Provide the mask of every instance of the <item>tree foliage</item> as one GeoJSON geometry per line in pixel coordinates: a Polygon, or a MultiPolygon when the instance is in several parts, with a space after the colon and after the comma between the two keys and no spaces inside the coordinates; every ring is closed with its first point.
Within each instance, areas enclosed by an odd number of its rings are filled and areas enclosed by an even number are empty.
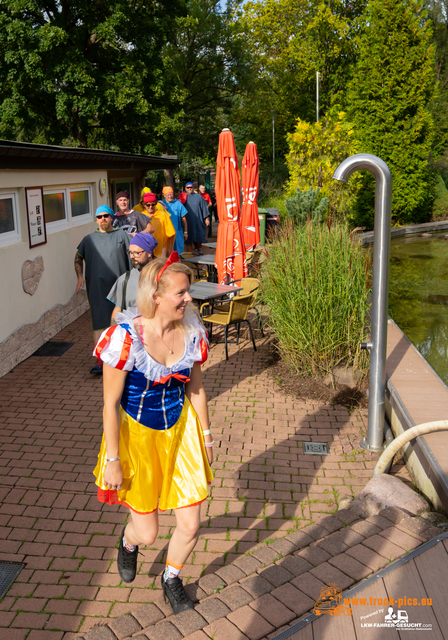
{"type": "MultiPolygon", "coordinates": [[[[413,0],[371,0],[366,17],[367,27],[359,41],[359,56],[348,94],[349,115],[355,129],[360,151],[380,156],[389,166],[393,177],[393,195],[392,212],[394,222],[400,224],[426,219],[431,208],[433,196],[433,181],[428,168],[428,158],[430,153],[434,127],[429,107],[435,93],[434,66],[434,48],[431,44],[431,30],[420,2],[413,0]]],[[[372,181],[370,176],[365,176],[358,201],[358,222],[373,221],[373,206],[372,181]]]]}
{"type": "Polygon", "coordinates": [[[51,143],[71,143],[75,145],[125,149],[129,151],[142,151],[148,143],[150,133],[163,134],[165,127],[163,112],[164,92],[161,53],[173,14],[183,11],[181,0],[62,0],[0,0],[0,45],[2,52],[1,80],[3,97],[0,115],[0,135],[9,138],[51,143]]]}
{"type": "Polygon", "coordinates": [[[288,191],[291,195],[298,189],[305,190],[321,186],[321,195],[329,198],[330,214],[339,216],[348,215],[358,187],[359,182],[355,179],[351,181],[349,186],[332,179],[333,174],[338,165],[347,157],[358,152],[358,145],[352,123],[348,122],[344,112],[330,114],[317,123],[310,124],[298,118],[294,132],[288,136],[289,150],[287,161],[290,173],[288,191]]]}
{"type": "Polygon", "coordinates": [[[208,153],[216,157],[218,135],[221,130],[229,125],[228,118],[235,96],[249,71],[249,60],[244,39],[233,19],[233,9],[230,3],[223,10],[219,0],[187,0],[187,16],[180,15],[174,19],[170,29],[170,39],[163,51],[164,80],[168,95],[168,112],[174,120],[170,138],[165,142],[167,150],[181,152],[184,156],[204,158],[208,153]]]}
{"type": "Polygon", "coordinates": [[[448,4],[447,0],[428,0],[426,4],[427,8],[428,16],[431,20],[432,26],[432,40],[435,46],[435,72],[437,84],[437,92],[431,104],[431,112],[433,117],[434,123],[433,156],[437,157],[442,155],[448,150],[448,4]]]}
{"type": "Polygon", "coordinates": [[[267,158],[272,148],[271,121],[271,110],[277,110],[276,129],[276,144],[279,153],[287,153],[287,133],[293,130],[298,117],[305,121],[314,121],[316,112],[316,72],[320,71],[320,97],[321,115],[325,114],[332,104],[341,102],[350,74],[350,69],[356,57],[355,37],[360,27],[360,19],[366,0],[333,0],[327,4],[319,0],[259,0],[245,4],[241,22],[245,30],[248,48],[253,58],[253,77],[246,93],[242,92],[232,115],[238,128],[246,125],[246,137],[253,136],[256,130],[258,151],[267,158]]]}

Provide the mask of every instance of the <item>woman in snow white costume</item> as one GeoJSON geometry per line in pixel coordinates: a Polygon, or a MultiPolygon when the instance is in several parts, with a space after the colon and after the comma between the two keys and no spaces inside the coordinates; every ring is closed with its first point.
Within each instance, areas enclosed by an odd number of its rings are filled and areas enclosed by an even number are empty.
{"type": "Polygon", "coordinates": [[[95,473],[99,501],[128,506],[131,517],[121,532],[117,560],[119,573],[124,582],[132,582],[136,576],[138,545],[151,545],[158,535],[158,510],[175,509],[176,526],[169,543],[166,568],[162,575],[162,588],[175,613],[192,608],[193,604],[184,589],[179,572],[197,542],[200,520],[200,505],[208,496],[208,486],[213,478],[210,466],[213,461],[213,444],[210,432],[206,398],[202,383],[200,365],[207,359],[208,345],[205,331],[195,310],[190,304],[192,299],[188,292],[191,279],[191,270],[177,261],[177,254],[173,252],[167,262],[163,259],[153,260],[141,272],[137,297],[137,307],[116,315],[117,324],[103,332],[94,352],[103,361],[104,397],[103,423],[104,433],[95,473]]]}

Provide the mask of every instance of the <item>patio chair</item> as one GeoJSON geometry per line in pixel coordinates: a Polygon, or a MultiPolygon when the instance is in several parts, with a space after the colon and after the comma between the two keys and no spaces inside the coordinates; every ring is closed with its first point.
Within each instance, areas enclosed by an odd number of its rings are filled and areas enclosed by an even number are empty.
{"type": "Polygon", "coordinates": [[[254,251],[250,251],[246,252],[246,260],[248,267],[249,276],[254,272],[258,274],[260,270],[261,266],[265,259],[265,255],[261,249],[255,249],[254,251]]]}
{"type": "Polygon", "coordinates": [[[207,269],[204,265],[200,265],[195,263],[188,262],[188,258],[197,255],[190,252],[183,252],[179,255],[182,259],[182,263],[189,267],[193,271],[195,282],[205,278],[207,281],[209,277],[209,273],[207,269]]]}
{"type": "MultiPolygon", "coordinates": [[[[249,311],[253,309],[255,311],[259,328],[263,337],[265,337],[261,320],[261,315],[259,311],[256,307],[256,302],[260,285],[258,278],[247,277],[233,282],[238,283],[238,286],[242,287],[242,291],[236,292],[233,297],[235,297],[253,294],[253,302],[249,309],[249,311]]],[[[221,303],[215,304],[212,310],[223,313],[229,310],[230,297],[229,300],[225,300],[221,303]]]]}
{"type": "MultiPolygon", "coordinates": [[[[213,324],[224,326],[224,341],[225,345],[226,361],[228,360],[228,327],[232,325],[237,325],[237,335],[236,344],[239,345],[239,340],[240,326],[242,322],[247,322],[254,350],[257,351],[251,325],[247,319],[247,315],[254,299],[254,293],[244,295],[235,296],[230,302],[228,311],[220,313],[214,313],[202,317],[204,322],[210,324],[209,339],[211,343],[213,324]]],[[[201,316],[204,308],[211,303],[206,302],[201,307],[201,316]]]]}

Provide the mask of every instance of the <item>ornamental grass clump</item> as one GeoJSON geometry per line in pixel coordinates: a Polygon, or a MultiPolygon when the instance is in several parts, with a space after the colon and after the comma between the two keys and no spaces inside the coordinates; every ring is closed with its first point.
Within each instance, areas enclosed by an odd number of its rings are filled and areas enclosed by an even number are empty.
{"type": "Polygon", "coordinates": [[[262,276],[263,299],[269,310],[269,323],[278,340],[278,347],[281,357],[290,369],[305,376],[321,377],[337,366],[352,366],[363,371],[367,370],[368,362],[365,353],[360,351],[359,344],[367,338],[369,330],[367,323],[371,282],[371,263],[370,254],[362,248],[362,244],[350,235],[347,225],[343,223],[332,223],[331,218],[323,225],[314,225],[309,221],[304,225],[294,227],[291,223],[286,225],[267,249],[267,258],[263,265],[262,276]]]}

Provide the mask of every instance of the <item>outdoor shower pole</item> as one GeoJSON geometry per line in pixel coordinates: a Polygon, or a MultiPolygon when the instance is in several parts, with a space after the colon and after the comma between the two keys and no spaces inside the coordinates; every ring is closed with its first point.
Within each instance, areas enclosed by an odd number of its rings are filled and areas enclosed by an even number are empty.
{"type": "Polygon", "coordinates": [[[391,173],[386,163],[376,156],[362,153],[349,157],[340,164],[334,173],[333,178],[340,181],[347,182],[351,174],[358,170],[366,170],[372,173],[375,178],[375,203],[374,226],[372,303],[371,308],[371,342],[365,346],[370,352],[370,372],[367,439],[361,441],[362,446],[373,451],[380,451],[383,447],[383,433],[385,413],[386,363],[386,349],[388,310],[388,292],[389,270],[392,181],[391,173]]]}

